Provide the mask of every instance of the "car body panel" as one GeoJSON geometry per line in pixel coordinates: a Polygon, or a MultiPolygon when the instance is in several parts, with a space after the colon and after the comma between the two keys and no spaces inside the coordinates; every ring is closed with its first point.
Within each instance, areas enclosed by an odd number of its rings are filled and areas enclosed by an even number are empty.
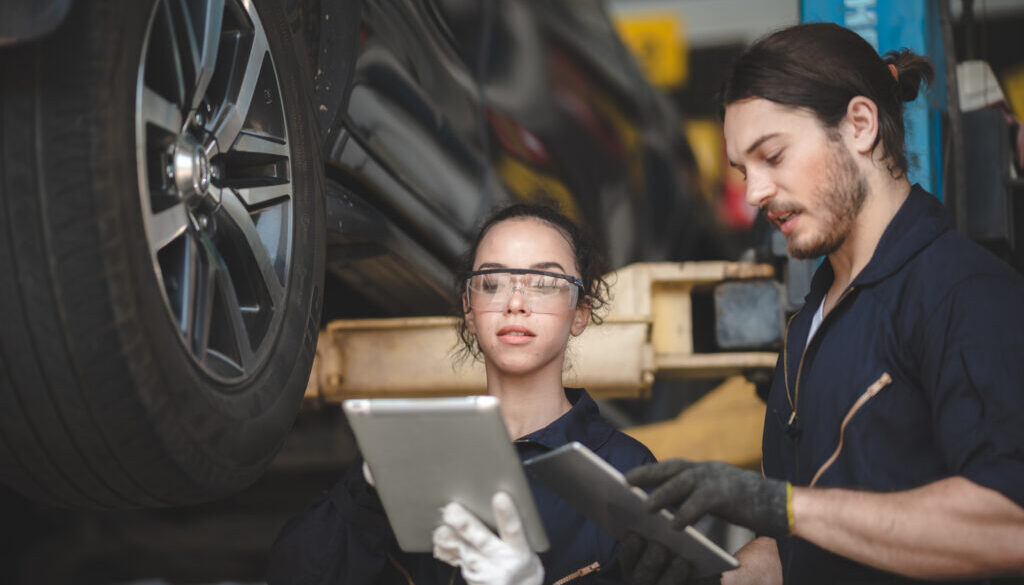
{"type": "MultiPolygon", "coordinates": [[[[352,77],[339,130],[326,139],[327,174],[390,223],[389,232],[401,231],[448,270],[447,279],[455,282],[451,267],[468,246],[478,224],[492,208],[513,201],[551,202],[592,230],[615,267],[635,261],[696,258],[697,247],[679,232],[705,231],[712,222],[697,197],[694,164],[677,116],[664,98],[650,86],[620,40],[599,0],[364,0],[352,77]]],[[[365,286],[368,277],[356,262],[328,262],[332,275],[352,286],[365,286]]],[[[429,286],[417,307],[390,305],[394,314],[424,314],[444,304],[429,286]]],[[[380,246],[382,255],[436,280],[437,265],[417,268],[418,260],[395,257],[394,247],[380,246]]],[[[328,225],[345,225],[345,206],[328,206],[342,216],[328,218],[328,225]]],[[[341,243],[328,255],[346,254],[341,243]]]]}
{"type": "Polygon", "coordinates": [[[0,46],[10,45],[21,42],[31,41],[42,37],[54,31],[63,21],[70,9],[71,0],[4,0],[0,5],[0,46]]]}

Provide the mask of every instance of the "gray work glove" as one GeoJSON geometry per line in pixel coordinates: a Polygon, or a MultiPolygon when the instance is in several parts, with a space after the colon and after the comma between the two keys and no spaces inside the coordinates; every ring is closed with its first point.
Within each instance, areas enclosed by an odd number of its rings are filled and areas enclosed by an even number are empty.
{"type": "Polygon", "coordinates": [[[694,462],[678,459],[637,467],[626,474],[627,480],[632,484],[649,491],[648,509],[651,513],[667,507],[674,513],[673,527],[680,530],[694,523],[707,513],[737,525],[747,527],[759,535],[780,538],[790,535],[788,504],[790,489],[786,482],[765,478],[761,475],[720,462],[694,462]]]}

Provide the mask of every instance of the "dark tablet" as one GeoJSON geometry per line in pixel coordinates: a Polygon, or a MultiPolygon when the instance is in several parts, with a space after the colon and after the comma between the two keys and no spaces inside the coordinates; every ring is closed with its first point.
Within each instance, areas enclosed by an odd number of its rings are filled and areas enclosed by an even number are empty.
{"type": "Polygon", "coordinates": [[[623,474],[578,442],[572,442],[550,452],[527,460],[524,465],[528,473],[564,499],[585,516],[618,539],[632,532],[661,543],[693,564],[696,577],[712,575],[737,568],[739,564],[737,560],[690,526],[681,531],[671,527],[672,516],[666,509],[657,514],[648,513],[644,507],[647,495],[643,490],[629,485],[623,474]]]}

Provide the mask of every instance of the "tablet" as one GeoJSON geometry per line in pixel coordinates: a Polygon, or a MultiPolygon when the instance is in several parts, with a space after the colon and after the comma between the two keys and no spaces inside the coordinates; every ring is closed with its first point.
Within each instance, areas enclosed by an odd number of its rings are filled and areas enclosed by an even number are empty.
{"type": "Polygon", "coordinates": [[[738,561],[689,525],[682,532],[671,527],[672,514],[665,509],[655,515],[646,511],[644,506],[648,495],[641,489],[629,485],[624,475],[580,443],[573,442],[552,451],[525,461],[524,465],[528,473],[556,493],[593,522],[620,540],[629,532],[635,532],[647,538],[661,543],[676,554],[688,560],[694,567],[694,577],[710,576],[739,567],[738,561]]]}
{"type": "Polygon", "coordinates": [[[387,399],[345,400],[343,407],[362,454],[369,467],[385,511],[401,549],[407,552],[432,552],[432,531],[441,523],[441,508],[451,501],[460,503],[494,530],[495,523],[490,501],[495,492],[504,491],[511,496],[521,516],[527,540],[535,551],[542,552],[548,549],[548,541],[519,458],[501,417],[499,400],[491,395],[451,398],[387,399]]]}

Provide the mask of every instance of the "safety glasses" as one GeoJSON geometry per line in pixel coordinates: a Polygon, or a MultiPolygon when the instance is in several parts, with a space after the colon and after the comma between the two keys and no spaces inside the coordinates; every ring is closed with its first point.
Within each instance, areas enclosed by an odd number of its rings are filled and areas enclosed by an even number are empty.
{"type": "Polygon", "coordinates": [[[520,291],[524,302],[531,312],[549,314],[563,313],[575,307],[584,284],[578,279],[565,274],[529,269],[508,269],[500,268],[474,271],[466,274],[466,295],[469,306],[478,311],[491,312],[503,312],[516,290],[520,291]]]}

